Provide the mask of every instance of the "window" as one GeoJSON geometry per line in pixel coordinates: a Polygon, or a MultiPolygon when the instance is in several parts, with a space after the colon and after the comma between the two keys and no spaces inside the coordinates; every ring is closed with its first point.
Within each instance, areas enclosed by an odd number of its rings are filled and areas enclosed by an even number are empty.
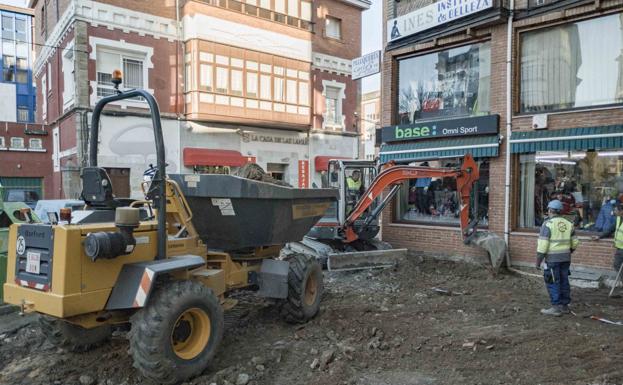
{"type": "Polygon", "coordinates": [[[341,40],[342,37],[341,32],[341,20],[333,17],[327,16],[326,19],[325,35],[328,37],[341,40]]]}
{"type": "Polygon", "coordinates": [[[229,77],[228,79],[229,74],[229,70],[227,68],[221,67],[217,67],[216,70],[216,91],[220,93],[228,93],[229,85],[228,87],[229,77]]]}
{"type": "Polygon", "coordinates": [[[28,42],[27,35],[28,31],[27,28],[26,20],[24,19],[16,18],[16,35],[17,41],[22,42],[28,42]]]}
{"type": "Polygon", "coordinates": [[[53,90],[53,86],[52,67],[51,62],[48,62],[47,65],[47,86],[48,84],[47,92],[51,92],[52,88],[53,90]]]}
{"type": "Polygon", "coordinates": [[[242,96],[243,94],[243,72],[238,70],[231,70],[231,89],[230,93],[233,95],[238,96],[242,96]]]}
{"type": "Polygon", "coordinates": [[[64,84],[63,97],[63,103],[64,107],[68,107],[72,102],[74,98],[75,88],[74,77],[75,73],[74,60],[74,54],[73,45],[66,48],[63,52],[62,61],[62,68],[64,84]]]}
{"type": "Polygon", "coordinates": [[[520,34],[521,56],[520,112],[535,113],[619,103],[623,103],[623,65],[619,54],[623,48],[623,43],[620,32],[623,28],[622,13],[589,20],[571,23],[536,31],[520,34]]]}
{"type": "Polygon", "coordinates": [[[193,89],[193,83],[192,78],[193,80],[193,75],[192,66],[190,62],[189,62],[185,64],[185,91],[189,91],[193,89]]]}
{"type": "Polygon", "coordinates": [[[308,21],[312,21],[312,11],[311,2],[306,1],[302,1],[301,4],[301,19],[308,21]]]}
{"type": "Polygon", "coordinates": [[[27,107],[18,107],[17,112],[17,121],[20,122],[28,122],[30,121],[29,116],[29,111],[27,107]]]}
{"type": "Polygon", "coordinates": [[[98,50],[96,63],[97,69],[97,97],[103,97],[115,94],[114,84],[112,82],[112,72],[117,69],[121,68],[123,72],[123,88],[138,88],[143,89],[145,85],[144,80],[146,75],[143,62],[145,58],[134,57],[129,55],[117,53],[105,50],[98,50]]]}
{"type": "Polygon", "coordinates": [[[299,0],[288,0],[288,15],[291,16],[298,18],[299,14],[298,5],[299,7],[299,0]]]}
{"type": "Polygon", "coordinates": [[[271,76],[269,75],[263,75],[263,73],[260,77],[260,98],[266,100],[271,100],[272,98],[271,85],[271,76]]]}
{"type": "Polygon", "coordinates": [[[41,78],[41,86],[42,114],[42,118],[45,120],[47,116],[47,91],[46,93],[47,85],[47,75],[43,74],[41,78]]]}
{"type": "Polygon", "coordinates": [[[299,82],[299,104],[301,105],[308,106],[309,104],[309,84],[305,82],[299,82]]]}
{"type": "Polygon", "coordinates": [[[0,136],[0,148],[6,148],[5,138],[2,136],[0,136]]]}
{"type": "Polygon", "coordinates": [[[342,117],[340,93],[340,88],[329,86],[325,86],[325,126],[342,126],[342,117]]]}
{"type": "Polygon", "coordinates": [[[24,147],[24,139],[22,138],[16,137],[12,137],[11,140],[11,148],[18,149],[23,149],[24,147]]]}
{"type": "Polygon", "coordinates": [[[8,82],[14,82],[15,80],[15,57],[13,56],[4,55],[3,58],[3,81],[8,82]]]}
{"type": "Polygon", "coordinates": [[[298,98],[297,81],[295,80],[288,79],[287,82],[287,103],[292,104],[297,104],[298,102],[298,98]]]}
{"type": "Polygon", "coordinates": [[[19,71],[16,71],[16,76],[15,81],[18,83],[28,83],[28,71],[21,70],[17,70],[19,71]]]}
{"type": "Polygon", "coordinates": [[[274,80],[274,98],[273,96],[274,101],[284,102],[284,93],[285,92],[284,87],[284,80],[283,78],[275,77],[274,80]]]}
{"type": "Polygon", "coordinates": [[[35,150],[42,150],[43,148],[42,143],[42,139],[36,138],[32,138],[30,139],[29,140],[29,148],[35,150]]]}
{"type": "MultiPolygon", "coordinates": [[[[455,178],[419,178],[404,181],[395,202],[394,221],[400,222],[423,223],[437,225],[445,225],[460,226],[460,199],[457,189],[455,178]]],[[[489,161],[485,159],[477,162],[480,170],[480,178],[472,190],[471,207],[472,215],[477,209],[480,226],[488,226],[489,161]]],[[[433,160],[411,163],[418,166],[439,167],[459,167],[462,159],[456,158],[449,159],[433,160]]]]}
{"type": "Polygon", "coordinates": [[[246,87],[247,91],[246,92],[246,96],[249,98],[257,98],[258,96],[258,74],[254,72],[247,72],[247,77],[246,78],[247,82],[246,87]]]}
{"type": "Polygon", "coordinates": [[[24,70],[28,70],[28,59],[24,58],[17,58],[17,69],[24,70]]]}
{"type": "Polygon", "coordinates": [[[399,80],[397,118],[397,124],[409,124],[422,119],[489,114],[490,110],[490,93],[491,57],[490,42],[484,42],[445,50],[420,56],[399,60],[399,80]]]}
{"type": "Polygon", "coordinates": [[[212,65],[206,64],[200,64],[200,90],[211,91],[213,90],[213,69],[212,65]]]}
{"type": "Polygon", "coordinates": [[[2,37],[3,39],[14,40],[15,38],[15,31],[14,18],[11,16],[6,15],[2,15],[2,37]]]}
{"type": "Polygon", "coordinates": [[[547,213],[547,205],[550,200],[557,199],[563,203],[562,215],[576,224],[580,230],[603,231],[604,226],[612,222],[612,203],[619,195],[620,176],[623,172],[623,150],[613,150],[554,152],[540,152],[520,156],[520,179],[519,228],[537,228],[542,224],[547,213]]]}
{"type": "Polygon", "coordinates": [[[278,13],[285,14],[286,12],[286,8],[285,10],[286,5],[285,4],[285,0],[274,0],[274,7],[275,5],[274,11],[278,13]]]}

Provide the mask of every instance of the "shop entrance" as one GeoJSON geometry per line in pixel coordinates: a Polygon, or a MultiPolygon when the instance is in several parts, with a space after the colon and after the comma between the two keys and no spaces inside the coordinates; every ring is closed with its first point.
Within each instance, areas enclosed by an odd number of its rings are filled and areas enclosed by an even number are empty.
{"type": "Polygon", "coordinates": [[[285,181],[285,177],[288,165],[287,164],[275,163],[267,163],[267,173],[271,175],[274,179],[282,181],[285,181]]]}

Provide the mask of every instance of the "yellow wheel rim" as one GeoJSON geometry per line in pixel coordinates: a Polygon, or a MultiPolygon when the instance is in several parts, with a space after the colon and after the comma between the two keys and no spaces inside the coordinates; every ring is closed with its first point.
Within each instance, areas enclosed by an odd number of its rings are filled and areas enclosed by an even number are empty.
{"type": "Polygon", "coordinates": [[[210,338],[211,332],[211,324],[209,316],[204,310],[197,308],[191,308],[182,313],[178,318],[171,334],[171,342],[174,353],[180,358],[186,360],[190,360],[196,358],[206,347],[210,338]]]}
{"type": "Polygon", "coordinates": [[[311,273],[308,278],[305,287],[304,298],[304,302],[307,306],[311,306],[315,303],[318,292],[318,283],[315,274],[311,273]]]}

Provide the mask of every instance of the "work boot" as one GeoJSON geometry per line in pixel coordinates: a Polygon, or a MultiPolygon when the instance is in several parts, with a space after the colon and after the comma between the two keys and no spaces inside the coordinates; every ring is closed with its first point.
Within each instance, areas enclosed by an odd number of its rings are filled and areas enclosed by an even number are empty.
{"type": "Polygon", "coordinates": [[[563,313],[560,305],[553,305],[553,306],[547,309],[541,309],[541,314],[546,315],[553,316],[557,317],[562,316],[563,313]]]}

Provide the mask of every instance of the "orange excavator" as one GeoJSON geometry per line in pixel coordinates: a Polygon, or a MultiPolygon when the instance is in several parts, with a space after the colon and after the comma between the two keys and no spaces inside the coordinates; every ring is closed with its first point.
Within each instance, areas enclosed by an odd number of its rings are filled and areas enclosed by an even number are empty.
{"type": "Polygon", "coordinates": [[[365,268],[389,266],[405,255],[407,249],[392,249],[391,245],[376,238],[380,230],[379,219],[380,214],[386,206],[396,195],[405,181],[420,178],[455,178],[459,202],[459,212],[461,231],[465,243],[469,243],[475,235],[478,218],[470,213],[470,200],[473,186],[479,177],[479,170],[471,154],[466,154],[460,167],[452,168],[440,168],[404,165],[386,164],[379,169],[374,161],[348,160],[330,160],[328,170],[329,187],[339,189],[339,198],[326,213],[324,217],[315,225],[302,241],[288,244],[285,252],[290,251],[315,255],[317,259],[325,263],[329,270],[349,270],[365,268]],[[349,187],[347,176],[357,173],[366,187],[356,191],[349,187]],[[388,188],[389,192],[382,196],[388,188]]]}

